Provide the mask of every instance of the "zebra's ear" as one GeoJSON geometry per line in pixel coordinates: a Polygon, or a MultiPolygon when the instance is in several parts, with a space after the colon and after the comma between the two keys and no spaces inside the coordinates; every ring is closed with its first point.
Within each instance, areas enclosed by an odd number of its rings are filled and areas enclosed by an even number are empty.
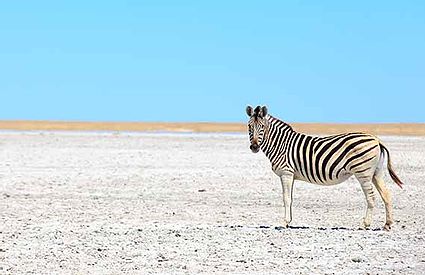
{"type": "Polygon", "coordinates": [[[251,106],[247,106],[246,108],[246,112],[249,117],[251,117],[253,113],[253,108],[251,106]]]}
{"type": "Polygon", "coordinates": [[[261,109],[261,117],[263,117],[263,118],[267,115],[268,111],[267,107],[265,106],[264,105],[261,109]]]}

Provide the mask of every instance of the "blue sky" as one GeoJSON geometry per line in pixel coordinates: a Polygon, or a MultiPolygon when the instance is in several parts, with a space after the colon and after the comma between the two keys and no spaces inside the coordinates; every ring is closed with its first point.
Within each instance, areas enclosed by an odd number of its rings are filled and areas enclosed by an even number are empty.
{"type": "Polygon", "coordinates": [[[160,1],[75,1],[7,1],[0,5],[0,92],[1,98],[0,119],[73,120],[96,121],[245,121],[245,105],[267,104],[270,113],[290,122],[425,122],[425,1],[160,1]]]}

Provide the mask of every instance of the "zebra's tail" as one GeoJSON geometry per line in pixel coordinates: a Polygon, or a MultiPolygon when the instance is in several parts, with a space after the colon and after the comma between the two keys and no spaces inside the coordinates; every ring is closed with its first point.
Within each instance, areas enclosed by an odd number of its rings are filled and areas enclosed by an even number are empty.
{"type": "Polygon", "coordinates": [[[380,148],[382,153],[386,152],[387,156],[387,166],[389,173],[390,176],[395,183],[401,188],[403,188],[403,184],[404,184],[396,174],[393,169],[390,157],[390,154],[387,148],[381,143],[379,143],[380,148]]]}

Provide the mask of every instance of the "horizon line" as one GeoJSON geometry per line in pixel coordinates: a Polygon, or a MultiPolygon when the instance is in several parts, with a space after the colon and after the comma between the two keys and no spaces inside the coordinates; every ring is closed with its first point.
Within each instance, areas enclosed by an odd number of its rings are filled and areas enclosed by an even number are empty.
{"type": "MultiPolygon", "coordinates": [[[[74,121],[52,120],[0,120],[0,130],[41,131],[119,131],[152,132],[228,132],[246,132],[246,124],[242,122],[185,122],[135,121],[74,121]]],[[[290,124],[296,131],[309,134],[334,134],[346,132],[364,132],[379,135],[396,135],[425,136],[425,123],[399,122],[369,123],[351,123],[329,122],[295,122],[290,124]]]]}
{"type": "MultiPolygon", "coordinates": [[[[123,123],[125,124],[130,123],[144,123],[149,124],[153,123],[176,124],[195,124],[199,123],[208,124],[246,124],[242,121],[211,121],[203,120],[195,121],[197,120],[185,121],[159,120],[148,120],[150,121],[142,120],[90,120],[68,119],[0,119],[0,123],[22,123],[26,122],[43,123],[88,123],[86,124],[95,123],[108,123],[106,124],[123,123]]],[[[318,121],[291,121],[281,120],[289,125],[296,124],[328,124],[343,125],[341,124],[350,125],[374,125],[385,124],[383,125],[392,124],[404,124],[421,125],[425,125],[425,121],[423,122],[400,121],[370,122],[352,122],[318,121]]]]}

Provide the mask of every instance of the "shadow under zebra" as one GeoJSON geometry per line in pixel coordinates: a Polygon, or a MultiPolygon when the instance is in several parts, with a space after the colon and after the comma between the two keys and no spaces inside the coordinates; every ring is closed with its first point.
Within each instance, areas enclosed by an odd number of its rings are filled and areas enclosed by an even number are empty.
{"type": "Polygon", "coordinates": [[[366,229],[362,228],[336,227],[322,227],[300,226],[291,226],[285,227],[281,226],[263,225],[256,226],[238,225],[225,225],[221,226],[218,227],[221,227],[235,229],[257,230],[274,230],[278,231],[297,230],[307,230],[328,231],[385,231],[381,228],[370,228],[366,229]]]}

